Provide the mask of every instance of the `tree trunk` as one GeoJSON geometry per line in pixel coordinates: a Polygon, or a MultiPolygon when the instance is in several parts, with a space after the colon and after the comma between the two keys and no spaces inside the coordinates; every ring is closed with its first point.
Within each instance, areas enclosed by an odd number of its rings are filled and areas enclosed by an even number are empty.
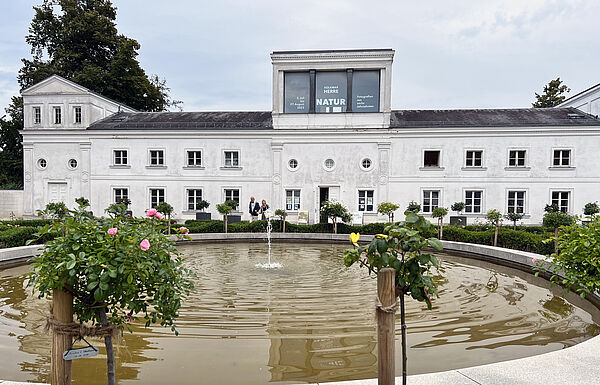
{"type": "Polygon", "coordinates": [[[497,241],[499,228],[498,222],[497,220],[495,226],[494,243],[494,247],[498,246],[497,245],[497,241]]]}
{"type": "Polygon", "coordinates": [[[406,385],[407,377],[407,349],[406,344],[407,336],[406,330],[407,328],[405,318],[405,310],[404,293],[405,292],[401,291],[400,299],[401,321],[401,332],[402,354],[402,367],[403,385],[406,385]]]}
{"type": "Polygon", "coordinates": [[[335,217],[333,220],[334,230],[334,234],[337,234],[337,223],[335,217]]]}
{"type": "Polygon", "coordinates": [[[558,255],[558,243],[559,229],[557,226],[555,229],[554,247],[554,253],[558,255]]]}
{"type": "Polygon", "coordinates": [[[440,228],[440,238],[438,239],[442,240],[443,238],[443,218],[442,216],[439,220],[440,228]]]}
{"type": "Polygon", "coordinates": [[[227,214],[225,214],[224,217],[224,228],[226,234],[227,232],[227,214]]]}
{"type": "Polygon", "coordinates": [[[514,221],[513,228],[513,230],[516,230],[517,225],[517,221],[514,221]]]}
{"type": "MultiPolygon", "coordinates": [[[[379,308],[376,313],[377,317],[378,369],[378,385],[393,385],[395,382],[395,313],[383,311],[379,308]]],[[[395,277],[396,271],[392,268],[382,268],[377,275],[377,293],[379,301],[384,308],[392,306],[396,300],[395,283],[395,277]]]]}
{"type": "MultiPolygon", "coordinates": [[[[72,345],[72,337],[68,335],[53,333],[52,340],[51,373],[51,385],[71,385],[71,373],[72,361],[63,359],[63,353],[72,345]]],[[[73,322],[73,298],[71,294],[61,290],[54,290],[52,297],[53,316],[57,322],[68,323],[73,322]]]]}
{"type": "MultiPolygon", "coordinates": [[[[115,385],[115,364],[114,351],[112,339],[112,336],[104,336],[107,358],[107,385],[115,385]]],[[[96,311],[101,321],[102,326],[108,326],[109,324],[108,322],[105,308],[100,308],[96,311]]]]}
{"type": "Polygon", "coordinates": [[[170,215],[171,214],[167,215],[168,225],[168,235],[172,234],[171,233],[171,228],[170,215]]]}
{"type": "Polygon", "coordinates": [[[285,233],[286,217],[286,215],[284,215],[283,218],[283,233],[285,233]]]}

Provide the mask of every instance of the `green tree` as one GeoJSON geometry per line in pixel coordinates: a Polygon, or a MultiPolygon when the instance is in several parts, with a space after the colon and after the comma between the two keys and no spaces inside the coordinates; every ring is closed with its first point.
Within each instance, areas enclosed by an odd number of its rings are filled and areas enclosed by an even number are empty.
{"type": "Polygon", "coordinates": [[[421,209],[421,205],[414,201],[410,201],[408,205],[406,210],[409,212],[418,213],[421,209]]]}
{"type": "Polygon", "coordinates": [[[396,296],[400,296],[403,383],[406,383],[406,364],[407,360],[406,345],[406,329],[404,296],[410,295],[414,299],[427,304],[428,309],[432,309],[431,296],[437,296],[436,286],[430,270],[432,266],[438,268],[439,264],[435,255],[423,252],[428,246],[438,251],[442,249],[442,243],[436,238],[426,238],[422,235],[429,233],[432,225],[429,221],[413,212],[405,211],[406,219],[405,224],[390,224],[384,230],[384,234],[377,234],[369,245],[357,246],[358,237],[354,233],[351,237],[351,242],[355,245],[353,249],[344,250],[344,262],[347,267],[357,263],[362,267],[366,267],[370,273],[376,274],[383,268],[390,267],[396,270],[395,281],[396,296]]]}
{"type": "Polygon", "coordinates": [[[448,210],[445,208],[441,207],[437,207],[433,209],[432,213],[432,217],[434,218],[438,218],[439,230],[439,240],[443,239],[443,218],[448,214],[448,210]]]}
{"type": "Polygon", "coordinates": [[[227,233],[227,226],[228,224],[227,217],[233,210],[237,208],[238,204],[236,201],[232,200],[228,200],[223,203],[216,206],[218,212],[223,215],[224,219],[224,232],[227,233]]]}
{"type": "Polygon", "coordinates": [[[555,254],[558,254],[559,249],[558,248],[559,229],[564,226],[569,226],[575,223],[575,218],[567,213],[560,211],[547,211],[543,218],[543,226],[555,229],[554,230],[554,248],[555,254]]]}
{"type": "Polygon", "coordinates": [[[566,98],[564,94],[570,92],[570,88],[563,84],[559,76],[559,78],[550,81],[544,88],[542,96],[535,92],[536,101],[531,105],[535,108],[548,108],[553,107],[563,102],[566,98]]]}
{"type": "Polygon", "coordinates": [[[495,226],[494,241],[493,245],[496,247],[497,246],[497,242],[499,229],[500,220],[502,219],[502,215],[501,212],[496,209],[490,209],[486,214],[486,219],[491,222],[491,224],[495,226]]]}
{"type": "Polygon", "coordinates": [[[461,201],[457,202],[456,202],[451,205],[451,210],[455,211],[459,215],[461,215],[462,212],[465,208],[465,203],[461,201]]]}
{"type": "Polygon", "coordinates": [[[383,202],[378,205],[377,210],[378,213],[389,216],[388,217],[388,221],[393,224],[394,218],[394,211],[396,211],[399,207],[399,206],[393,203],[389,202],[383,202]]]}
{"type": "Polygon", "coordinates": [[[600,207],[599,207],[597,202],[590,202],[586,204],[585,204],[583,212],[585,216],[593,216],[599,213],[600,211],[600,207]]]}
{"type": "Polygon", "coordinates": [[[334,229],[334,233],[337,234],[337,221],[339,217],[342,222],[350,222],[352,218],[348,210],[342,203],[328,200],[322,203],[320,212],[321,216],[325,216],[329,218],[333,221],[334,229]]]}
{"type": "Polygon", "coordinates": [[[21,142],[22,138],[19,132],[23,126],[23,109],[22,98],[13,97],[11,105],[5,110],[9,118],[3,115],[0,119],[0,189],[21,189],[23,185],[23,166],[22,159],[23,155],[21,142]]]}
{"type": "Polygon", "coordinates": [[[517,222],[518,221],[523,218],[524,214],[523,213],[511,212],[510,212],[505,215],[505,218],[513,222],[513,229],[516,230],[517,222]]]}
{"type": "Polygon", "coordinates": [[[164,202],[160,202],[156,207],[156,210],[161,213],[167,216],[168,228],[168,233],[170,236],[171,232],[171,215],[173,214],[174,210],[173,206],[168,203],[163,201],[164,202]]]}
{"type": "Polygon", "coordinates": [[[280,217],[281,221],[281,225],[280,229],[285,233],[285,225],[287,213],[285,210],[281,209],[277,209],[274,213],[275,215],[280,217]]]}

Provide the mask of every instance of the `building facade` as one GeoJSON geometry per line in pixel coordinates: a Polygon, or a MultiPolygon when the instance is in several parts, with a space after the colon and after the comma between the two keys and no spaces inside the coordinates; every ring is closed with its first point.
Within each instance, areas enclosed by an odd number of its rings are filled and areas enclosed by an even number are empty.
{"type": "Polygon", "coordinates": [[[448,207],[456,201],[465,201],[469,224],[484,218],[487,209],[524,212],[523,223],[540,223],[546,203],[555,203],[568,213],[581,214],[585,203],[600,200],[600,171],[594,166],[600,146],[600,119],[574,108],[461,110],[391,110],[391,81],[394,50],[287,51],[273,52],[273,103],[271,111],[241,112],[137,112],[55,75],[23,91],[25,120],[23,133],[24,155],[24,215],[32,216],[49,202],[62,201],[73,207],[75,197],[86,196],[96,214],[120,198],[130,198],[133,215],[143,215],[145,210],[163,200],[172,204],[179,219],[194,219],[200,198],[208,201],[213,218],[218,218],[215,205],[229,199],[237,200],[244,219],[249,219],[247,207],[250,196],[266,200],[272,209],[281,208],[289,212],[289,220],[295,221],[299,212],[308,212],[309,223],[319,222],[319,204],[327,198],[343,202],[351,211],[361,213],[365,223],[383,220],[376,212],[378,203],[390,201],[401,205],[396,219],[411,200],[420,203],[426,216],[437,206],[448,207]]]}

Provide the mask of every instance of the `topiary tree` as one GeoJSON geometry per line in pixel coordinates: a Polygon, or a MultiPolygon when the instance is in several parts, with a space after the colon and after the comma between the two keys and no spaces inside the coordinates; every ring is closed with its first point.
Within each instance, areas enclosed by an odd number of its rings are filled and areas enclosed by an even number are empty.
{"type": "Polygon", "coordinates": [[[197,204],[197,208],[203,212],[204,212],[204,210],[210,206],[210,203],[208,201],[201,199],[197,204]]]}
{"type": "Polygon", "coordinates": [[[388,217],[388,221],[391,223],[395,222],[394,221],[394,211],[396,211],[399,207],[399,206],[393,203],[389,202],[383,202],[379,204],[377,208],[377,212],[383,215],[387,215],[388,217]]]}
{"type": "Polygon", "coordinates": [[[462,211],[464,210],[466,205],[465,204],[464,202],[460,201],[461,202],[456,202],[451,205],[451,210],[457,212],[458,215],[461,215],[462,211]]]}
{"type": "Polygon", "coordinates": [[[224,216],[224,232],[227,233],[227,226],[228,224],[227,217],[238,205],[237,201],[232,200],[228,200],[223,203],[216,206],[218,212],[224,216]]]}
{"type": "Polygon", "coordinates": [[[175,322],[182,301],[194,286],[189,279],[191,272],[184,268],[174,243],[160,229],[160,221],[155,218],[124,218],[120,216],[105,218],[95,218],[87,213],[83,205],[74,211],[67,211],[64,217],[41,229],[38,235],[42,237],[47,234],[55,235],[55,239],[46,243],[43,253],[33,261],[29,283],[40,297],[66,298],[74,302],[73,311],[78,323],[60,323],[50,315],[49,324],[52,329],[71,336],[86,335],[103,335],[106,347],[108,383],[115,384],[114,352],[112,338],[116,331],[126,328],[131,331],[130,322],[140,318],[144,320],[146,327],[155,322],[168,327],[177,334],[175,322]],[[88,323],[92,327],[81,328],[79,323],[88,323]]]}
{"type": "Polygon", "coordinates": [[[431,214],[433,218],[438,218],[439,230],[439,240],[443,239],[443,218],[448,214],[448,210],[445,208],[441,207],[437,207],[433,209],[432,214],[431,214]]]}
{"type": "Polygon", "coordinates": [[[281,209],[277,209],[274,213],[275,215],[280,217],[281,221],[281,225],[280,229],[285,233],[285,223],[287,214],[285,210],[281,209]]]}
{"type": "Polygon", "coordinates": [[[508,212],[504,217],[509,220],[513,222],[513,229],[516,230],[517,222],[518,221],[523,218],[524,214],[522,213],[512,212],[508,212]]]}
{"type": "Polygon", "coordinates": [[[416,213],[420,212],[421,208],[420,204],[414,201],[410,201],[407,207],[406,211],[416,213]]]}
{"type": "Polygon", "coordinates": [[[337,219],[340,218],[342,222],[350,222],[352,218],[348,210],[342,203],[328,200],[322,203],[320,212],[322,216],[325,216],[333,220],[334,233],[337,234],[337,219]]]}
{"type": "Polygon", "coordinates": [[[381,269],[389,267],[395,269],[395,286],[396,296],[400,296],[403,383],[406,383],[406,365],[407,361],[406,342],[406,329],[404,296],[409,295],[416,300],[427,304],[428,309],[432,309],[431,296],[438,296],[435,283],[430,270],[432,266],[438,268],[439,264],[435,255],[422,252],[425,248],[430,247],[436,250],[442,250],[442,243],[437,239],[424,237],[431,229],[432,225],[429,221],[413,212],[405,211],[406,219],[405,224],[391,224],[385,227],[383,234],[377,234],[369,245],[357,246],[358,234],[351,234],[351,241],[354,245],[353,249],[344,250],[344,263],[348,267],[356,263],[368,269],[370,273],[378,274],[381,269]]]}
{"type": "Polygon", "coordinates": [[[561,211],[558,205],[556,204],[546,204],[544,208],[544,211],[548,213],[549,212],[559,212],[561,211]]]}
{"type": "Polygon", "coordinates": [[[600,211],[600,207],[599,207],[597,202],[590,202],[585,205],[583,211],[584,215],[589,216],[593,216],[599,213],[600,211]]]}
{"type": "Polygon", "coordinates": [[[491,224],[495,226],[494,239],[494,243],[492,244],[496,247],[497,246],[497,242],[499,229],[499,225],[502,218],[502,216],[501,212],[496,209],[490,209],[486,214],[486,218],[491,224]]]}
{"type": "Polygon", "coordinates": [[[554,230],[554,253],[558,255],[558,247],[559,229],[563,226],[569,226],[575,224],[575,218],[568,214],[561,211],[550,211],[545,214],[543,218],[543,226],[555,229],[554,230]]]}
{"type": "Polygon", "coordinates": [[[164,201],[162,202],[161,202],[156,206],[156,210],[161,213],[165,215],[166,215],[168,224],[168,230],[167,234],[171,235],[171,215],[173,214],[174,210],[173,206],[168,203],[164,201]]]}

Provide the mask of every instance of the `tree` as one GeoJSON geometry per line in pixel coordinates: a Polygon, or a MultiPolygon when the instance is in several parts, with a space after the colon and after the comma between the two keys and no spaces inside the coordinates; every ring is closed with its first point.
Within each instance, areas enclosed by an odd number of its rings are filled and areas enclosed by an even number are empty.
{"type": "MultiPolygon", "coordinates": [[[[575,218],[568,214],[559,210],[560,211],[547,211],[543,218],[543,226],[553,228],[554,230],[554,251],[557,255],[559,250],[558,247],[559,229],[563,226],[569,226],[575,223],[575,218]]],[[[551,207],[547,205],[546,208],[551,207]]]]}
{"type": "Polygon", "coordinates": [[[9,119],[4,116],[0,118],[0,189],[21,189],[23,186],[23,165],[22,160],[23,156],[22,147],[22,138],[19,131],[23,126],[23,109],[22,98],[13,97],[11,105],[5,109],[9,119]]]}
{"type": "Polygon", "coordinates": [[[168,233],[170,236],[171,232],[171,215],[173,214],[174,210],[173,206],[168,203],[163,201],[164,202],[160,202],[156,207],[156,210],[161,213],[167,216],[168,228],[168,233]]]}
{"type": "Polygon", "coordinates": [[[518,221],[523,218],[524,214],[523,213],[511,212],[510,212],[505,215],[505,218],[513,222],[513,229],[516,230],[517,222],[518,221]]]}
{"type": "Polygon", "coordinates": [[[448,210],[445,208],[441,207],[437,207],[433,209],[432,213],[432,217],[434,218],[438,218],[439,230],[439,240],[443,239],[443,218],[448,214],[448,210]]]}
{"type": "Polygon", "coordinates": [[[409,212],[418,213],[421,209],[421,205],[414,201],[410,201],[408,205],[406,210],[409,212]]]}
{"type": "Polygon", "coordinates": [[[204,210],[210,206],[210,203],[208,201],[201,199],[197,204],[197,209],[200,209],[203,213],[204,211],[204,210]]]}
{"type": "MultiPolygon", "coordinates": [[[[34,259],[30,283],[42,298],[58,292],[66,292],[72,294],[74,301],[73,311],[80,323],[90,322],[95,328],[100,324],[106,332],[104,336],[107,354],[108,384],[115,384],[114,355],[112,337],[114,330],[126,328],[132,332],[129,323],[138,318],[144,319],[147,327],[154,322],[169,327],[177,335],[175,322],[182,302],[193,287],[189,279],[191,272],[185,268],[174,243],[159,228],[161,223],[155,218],[126,218],[122,217],[100,218],[92,217],[83,204],[75,211],[68,211],[66,215],[41,229],[38,235],[52,234],[57,238],[46,243],[42,254],[34,259]]],[[[66,325],[75,328],[74,334],[80,334],[78,324],[66,325]]]]}
{"type": "Polygon", "coordinates": [[[327,200],[322,203],[320,212],[322,216],[325,216],[329,218],[333,221],[334,229],[334,233],[337,234],[337,219],[340,218],[342,222],[350,222],[352,218],[348,210],[343,204],[339,202],[331,201],[327,200]]]}
{"type": "Polygon", "coordinates": [[[497,246],[497,242],[499,229],[499,224],[502,217],[502,216],[501,212],[496,209],[490,209],[486,214],[486,219],[492,223],[495,227],[494,240],[493,244],[495,248],[497,246]]]}
{"type": "Polygon", "coordinates": [[[281,221],[281,229],[285,234],[285,224],[287,213],[285,210],[281,209],[277,209],[274,213],[275,215],[280,217],[281,221]]]}
{"type": "Polygon", "coordinates": [[[535,92],[536,101],[531,105],[535,108],[548,108],[553,107],[563,102],[566,98],[564,94],[570,92],[570,88],[563,84],[559,76],[558,78],[550,81],[544,88],[544,93],[541,95],[535,92]]]}
{"type": "Polygon", "coordinates": [[[237,209],[238,204],[236,201],[232,200],[228,200],[223,203],[216,206],[218,212],[224,216],[224,232],[227,233],[227,226],[228,224],[227,217],[236,207],[237,209]]]}
{"type": "Polygon", "coordinates": [[[398,209],[400,207],[399,206],[393,203],[389,202],[383,202],[378,205],[377,210],[378,213],[389,216],[388,217],[388,222],[393,223],[394,221],[394,211],[398,209]]]}
{"type": "Polygon", "coordinates": [[[600,207],[599,207],[597,202],[588,202],[590,203],[585,204],[583,212],[585,216],[594,216],[594,215],[599,213],[600,211],[600,207]]]}
{"type": "Polygon", "coordinates": [[[389,224],[384,230],[384,234],[377,234],[369,245],[357,246],[358,236],[351,237],[351,241],[354,245],[353,249],[344,250],[344,260],[345,266],[349,267],[355,263],[367,268],[369,272],[377,274],[382,269],[388,267],[395,269],[395,286],[396,296],[400,296],[403,383],[406,384],[406,364],[407,360],[405,310],[404,297],[409,295],[416,300],[427,304],[428,309],[432,309],[431,296],[437,296],[436,285],[430,270],[433,267],[439,268],[439,263],[435,255],[423,252],[428,246],[438,251],[442,249],[442,244],[438,239],[422,237],[430,231],[432,224],[423,217],[413,212],[405,211],[406,219],[405,224],[389,224]]]}
{"type": "Polygon", "coordinates": [[[457,212],[458,215],[461,215],[462,212],[465,208],[465,203],[461,201],[457,202],[456,202],[451,205],[451,210],[457,212]]]}

